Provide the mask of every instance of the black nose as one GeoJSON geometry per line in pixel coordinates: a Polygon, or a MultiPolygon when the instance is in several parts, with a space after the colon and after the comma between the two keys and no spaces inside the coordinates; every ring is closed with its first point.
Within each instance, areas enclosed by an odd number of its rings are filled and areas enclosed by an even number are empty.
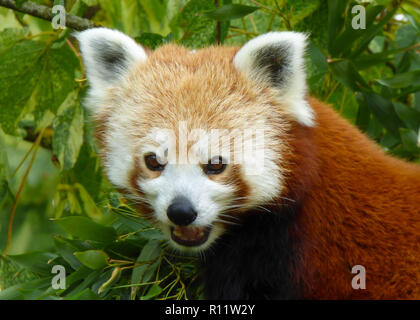
{"type": "Polygon", "coordinates": [[[193,206],[191,202],[187,198],[179,196],[174,199],[172,203],[167,210],[167,215],[170,220],[177,225],[181,226],[185,226],[191,224],[195,220],[197,216],[197,212],[195,211],[193,206]]]}

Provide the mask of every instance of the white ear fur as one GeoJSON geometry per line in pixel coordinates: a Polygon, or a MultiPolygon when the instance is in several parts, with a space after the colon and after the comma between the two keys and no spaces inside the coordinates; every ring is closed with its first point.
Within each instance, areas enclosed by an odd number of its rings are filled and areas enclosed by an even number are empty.
{"type": "Polygon", "coordinates": [[[106,89],[122,80],[131,67],[136,63],[147,59],[147,55],[143,48],[132,39],[126,35],[118,31],[105,28],[93,28],[74,34],[78,40],[85,68],[88,81],[90,85],[90,94],[92,98],[94,97],[98,98],[103,95],[106,89]]]}
{"type": "Polygon", "coordinates": [[[305,98],[307,89],[305,80],[304,61],[303,57],[306,43],[306,35],[295,32],[270,32],[257,37],[246,43],[236,54],[233,61],[235,67],[246,74],[249,78],[266,83],[277,89],[279,96],[286,107],[285,111],[299,123],[306,126],[313,126],[315,121],[315,114],[305,98]]]}

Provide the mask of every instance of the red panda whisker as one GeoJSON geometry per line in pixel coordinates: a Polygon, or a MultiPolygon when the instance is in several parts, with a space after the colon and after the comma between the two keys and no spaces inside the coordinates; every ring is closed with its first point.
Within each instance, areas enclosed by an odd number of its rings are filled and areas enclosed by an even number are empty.
{"type": "Polygon", "coordinates": [[[261,209],[267,212],[272,213],[272,211],[268,209],[263,206],[258,206],[255,208],[261,209]]]}
{"type": "MultiPolygon", "coordinates": [[[[219,221],[231,222],[232,224],[236,224],[240,223],[240,219],[230,220],[232,217],[230,216],[226,216],[225,218],[221,217],[220,218],[216,218],[219,221]]],[[[217,221],[217,220],[213,220],[216,221],[217,221]]]]}
{"type": "Polygon", "coordinates": [[[297,201],[286,197],[279,197],[279,199],[286,200],[294,203],[297,201]]]}
{"type": "Polygon", "coordinates": [[[219,213],[219,217],[220,216],[233,219],[235,220],[239,220],[237,221],[241,220],[237,217],[222,213],[219,213]]]}
{"type": "Polygon", "coordinates": [[[222,219],[216,219],[218,218],[214,219],[214,222],[218,222],[230,225],[237,226],[242,225],[239,223],[237,223],[229,221],[222,219]]]}

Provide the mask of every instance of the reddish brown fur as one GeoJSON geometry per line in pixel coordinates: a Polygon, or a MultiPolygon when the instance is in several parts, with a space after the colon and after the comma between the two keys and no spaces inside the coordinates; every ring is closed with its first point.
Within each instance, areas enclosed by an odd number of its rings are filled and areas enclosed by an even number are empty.
{"type": "Polygon", "coordinates": [[[304,199],[302,209],[295,224],[296,235],[302,241],[304,248],[303,263],[296,276],[304,284],[304,293],[306,298],[371,298],[375,299],[420,298],[420,167],[386,155],[378,146],[337,114],[329,107],[312,98],[310,102],[316,113],[317,125],[312,129],[296,127],[289,132],[291,150],[287,160],[290,173],[287,179],[288,196],[294,199],[304,199]],[[352,275],[351,270],[354,265],[363,265],[366,269],[366,290],[354,290],[351,286],[352,275]]]}

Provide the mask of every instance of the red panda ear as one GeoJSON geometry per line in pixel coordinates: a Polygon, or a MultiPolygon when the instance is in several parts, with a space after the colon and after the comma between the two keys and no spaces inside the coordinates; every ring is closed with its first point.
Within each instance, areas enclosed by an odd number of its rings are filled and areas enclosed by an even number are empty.
{"type": "Polygon", "coordinates": [[[147,59],[147,55],[144,49],[128,36],[118,31],[105,28],[95,28],[86,30],[75,35],[79,42],[81,52],[88,80],[92,91],[94,91],[99,94],[107,88],[121,81],[129,70],[134,64],[147,59]]]}
{"type": "Polygon", "coordinates": [[[279,99],[285,107],[285,111],[294,119],[301,124],[307,126],[314,126],[314,112],[306,100],[306,87],[304,65],[304,58],[303,58],[306,42],[306,35],[295,32],[271,32],[255,38],[246,43],[236,54],[233,61],[236,68],[244,73],[251,79],[269,85],[277,90],[279,99]]]}

